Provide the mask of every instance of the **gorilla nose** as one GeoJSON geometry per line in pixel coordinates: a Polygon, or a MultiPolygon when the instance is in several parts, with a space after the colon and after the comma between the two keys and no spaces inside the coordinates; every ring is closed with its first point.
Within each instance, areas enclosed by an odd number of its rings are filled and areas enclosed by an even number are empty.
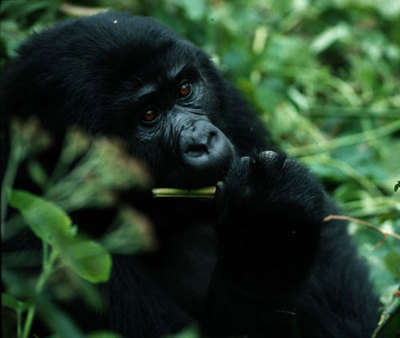
{"type": "Polygon", "coordinates": [[[233,149],[231,144],[224,134],[217,128],[208,121],[198,121],[188,128],[186,128],[181,132],[180,139],[180,149],[183,162],[189,167],[198,171],[206,171],[217,172],[215,171],[226,169],[229,165],[233,155],[233,149]]]}
{"type": "Polygon", "coordinates": [[[196,158],[203,156],[207,156],[210,152],[215,143],[216,131],[212,130],[198,130],[194,127],[192,127],[192,131],[190,136],[186,140],[182,139],[182,143],[184,143],[183,151],[185,156],[196,158]]]}

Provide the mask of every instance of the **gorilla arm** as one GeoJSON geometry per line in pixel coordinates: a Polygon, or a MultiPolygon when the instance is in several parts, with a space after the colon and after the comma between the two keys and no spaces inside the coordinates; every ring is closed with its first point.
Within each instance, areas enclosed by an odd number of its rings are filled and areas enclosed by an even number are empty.
{"type": "Polygon", "coordinates": [[[312,267],[319,243],[320,226],[323,218],[324,198],[318,181],[303,167],[283,154],[270,151],[265,151],[253,157],[243,157],[235,162],[223,182],[218,182],[216,196],[219,212],[219,218],[217,226],[218,248],[218,258],[210,288],[209,301],[205,321],[206,333],[217,334],[221,336],[235,334],[261,334],[275,336],[297,336],[296,311],[296,298],[312,267]]]}

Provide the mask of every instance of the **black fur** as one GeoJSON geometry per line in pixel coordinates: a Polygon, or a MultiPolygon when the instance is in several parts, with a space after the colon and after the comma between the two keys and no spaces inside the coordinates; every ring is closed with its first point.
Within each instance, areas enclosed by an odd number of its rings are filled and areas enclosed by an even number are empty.
{"type": "MultiPolygon", "coordinates": [[[[99,316],[74,307],[71,312],[77,321],[87,329],[111,328],[129,337],[155,337],[179,331],[192,323],[198,323],[207,336],[318,337],[369,337],[377,321],[377,301],[368,282],[368,272],[350,241],[343,223],[322,223],[323,217],[337,211],[325,197],[319,182],[306,168],[273,147],[266,131],[257,116],[234,88],[223,79],[206,54],[164,26],[149,18],[134,17],[121,13],[110,12],[59,24],[34,36],[20,48],[19,55],[8,68],[2,91],[3,111],[9,116],[38,115],[46,127],[61,139],[67,125],[78,124],[95,134],[116,134],[126,141],[133,156],[143,160],[154,177],[156,186],[194,187],[217,184],[216,202],[211,202],[175,199],[153,200],[147,196],[132,197],[133,202],[152,220],[161,244],[156,253],[137,256],[115,256],[111,281],[102,287],[109,304],[107,314],[99,316]],[[182,80],[190,83],[191,93],[186,97],[176,98],[182,80]],[[141,117],[149,108],[158,115],[153,122],[140,121],[141,117]]],[[[94,212],[76,222],[91,233],[105,220],[94,212]]]]}

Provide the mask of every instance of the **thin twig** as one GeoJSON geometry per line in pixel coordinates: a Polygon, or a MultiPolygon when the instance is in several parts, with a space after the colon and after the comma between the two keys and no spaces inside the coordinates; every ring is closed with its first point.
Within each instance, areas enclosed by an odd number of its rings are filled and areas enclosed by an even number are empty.
{"type": "Polygon", "coordinates": [[[390,236],[400,240],[400,235],[396,233],[382,229],[362,220],[346,216],[340,215],[328,215],[330,216],[326,216],[322,221],[327,222],[331,220],[345,220],[361,224],[368,227],[373,229],[381,233],[383,237],[381,241],[375,246],[377,248],[381,246],[386,240],[387,236],[390,236]]]}

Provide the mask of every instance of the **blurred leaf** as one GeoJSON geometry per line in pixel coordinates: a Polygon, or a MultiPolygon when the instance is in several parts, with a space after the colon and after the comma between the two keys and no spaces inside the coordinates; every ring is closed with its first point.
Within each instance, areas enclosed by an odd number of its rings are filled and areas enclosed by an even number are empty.
{"type": "Polygon", "coordinates": [[[77,237],[65,239],[60,243],[58,243],[59,250],[64,263],[68,266],[75,272],[83,278],[93,283],[99,283],[106,282],[110,277],[112,261],[109,253],[99,244],[94,241],[84,239],[77,237]]]}
{"type": "Polygon", "coordinates": [[[5,293],[2,293],[1,297],[2,299],[2,306],[4,306],[14,310],[17,310],[19,306],[18,303],[18,301],[10,295],[5,293]]]}
{"type": "Polygon", "coordinates": [[[189,19],[192,20],[197,20],[201,18],[205,15],[207,8],[207,2],[204,0],[170,0],[170,2],[184,9],[187,14],[189,19]]]}
{"type": "Polygon", "coordinates": [[[21,161],[28,157],[32,157],[40,153],[49,147],[52,141],[50,134],[48,132],[41,128],[38,119],[31,117],[26,121],[22,121],[15,118],[11,123],[11,134],[12,156],[17,156],[19,161],[21,161]]]}
{"type": "MultiPolygon", "coordinates": [[[[283,80],[279,78],[274,77],[270,77],[262,80],[262,81],[256,89],[256,98],[260,106],[267,111],[273,112],[278,104],[284,101],[284,93],[283,95],[285,85],[283,80]]],[[[292,121],[288,121],[289,124],[292,121]]]]}
{"type": "Polygon", "coordinates": [[[118,191],[149,185],[150,177],[137,160],[130,156],[121,140],[114,138],[99,137],[93,139],[77,130],[72,130],[67,136],[62,156],[53,173],[49,187],[46,193],[46,198],[56,202],[65,210],[69,212],[76,209],[94,207],[105,207],[114,205],[117,201],[118,191]],[[74,160],[79,160],[75,165],[74,160]]]}
{"type": "Polygon", "coordinates": [[[25,191],[17,190],[12,190],[9,197],[10,205],[19,210],[35,235],[51,245],[54,249],[58,251],[64,262],[74,271],[83,278],[93,283],[106,282],[109,278],[111,270],[111,258],[108,252],[99,244],[93,241],[84,239],[76,236],[76,230],[71,227],[72,222],[68,215],[60,208],[54,204],[25,191]]]}
{"type": "Polygon", "coordinates": [[[390,271],[394,278],[398,278],[396,279],[400,280],[400,254],[396,252],[389,252],[386,256],[384,260],[386,266],[389,271],[390,271]]]}
{"type": "Polygon", "coordinates": [[[24,18],[30,15],[35,12],[42,10],[48,9],[49,6],[53,5],[57,6],[57,1],[49,0],[37,0],[28,2],[20,1],[4,0],[2,6],[2,10],[1,12],[6,14],[12,18],[24,18]]]}
{"type": "Polygon", "coordinates": [[[74,127],[67,131],[59,161],[52,176],[52,180],[56,181],[65,175],[71,165],[83,155],[87,152],[91,144],[91,140],[89,136],[84,131],[74,127]]]}
{"type": "Polygon", "coordinates": [[[13,21],[9,20],[4,20],[1,24],[2,33],[0,38],[4,45],[5,53],[4,57],[8,58],[17,56],[16,50],[20,45],[28,36],[27,32],[21,31],[17,23],[13,21]]]}
{"type": "Polygon", "coordinates": [[[19,210],[23,216],[25,220],[36,236],[50,244],[54,245],[59,241],[71,237],[71,228],[72,222],[68,215],[60,208],[54,204],[23,190],[11,190],[9,196],[9,202],[11,206],[19,210]]]}
{"type": "Polygon", "coordinates": [[[103,236],[101,242],[103,246],[113,253],[124,254],[128,254],[141,253],[139,252],[154,250],[156,246],[155,236],[152,232],[152,228],[147,219],[131,208],[124,208],[119,213],[114,223],[113,228],[110,232],[103,236]]]}
{"type": "Polygon", "coordinates": [[[44,189],[47,182],[49,178],[46,172],[41,164],[37,161],[29,161],[27,169],[28,169],[28,172],[34,183],[36,183],[40,188],[44,189]]]}
{"type": "Polygon", "coordinates": [[[195,326],[191,326],[187,328],[176,334],[170,335],[165,336],[165,338],[200,338],[201,336],[197,327],[195,326]]]}
{"type": "Polygon", "coordinates": [[[84,337],[83,333],[77,328],[75,324],[58,306],[48,299],[42,294],[38,294],[35,289],[31,284],[29,279],[25,279],[20,276],[5,269],[2,269],[2,280],[8,288],[17,294],[22,298],[30,300],[26,304],[30,306],[34,303],[40,316],[43,322],[50,328],[53,333],[58,333],[57,337],[68,338],[72,337],[77,338],[84,337]]]}
{"type": "Polygon", "coordinates": [[[3,306],[7,307],[16,311],[25,310],[27,309],[27,304],[23,302],[17,300],[12,296],[11,295],[6,293],[2,293],[1,298],[2,302],[2,306],[3,306]]]}
{"type": "Polygon", "coordinates": [[[340,23],[334,27],[330,27],[326,30],[320,34],[316,36],[310,46],[311,50],[316,54],[320,53],[330,47],[334,43],[338,41],[342,41],[350,38],[351,33],[350,31],[350,27],[344,23],[340,23]]]}

